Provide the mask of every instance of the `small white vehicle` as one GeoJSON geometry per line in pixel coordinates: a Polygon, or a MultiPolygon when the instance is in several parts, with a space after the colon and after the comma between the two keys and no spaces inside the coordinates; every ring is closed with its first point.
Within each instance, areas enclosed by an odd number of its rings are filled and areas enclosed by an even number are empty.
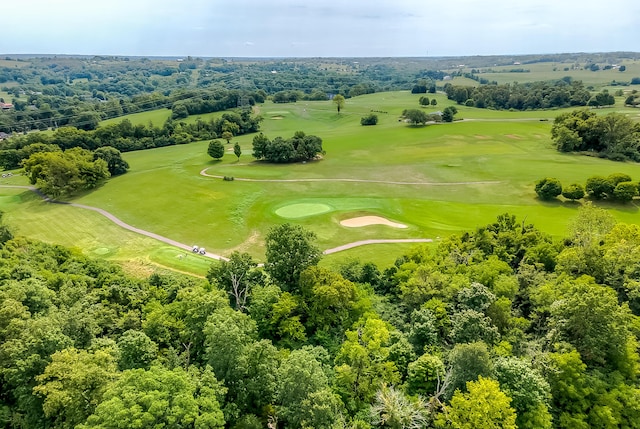
{"type": "Polygon", "coordinates": [[[199,253],[200,250],[198,246],[194,245],[192,249],[192,252],[195,253],[199,253]]]}
{"type": "Polygon", "coordinates": [[[199,254],[204,255],[206,254],[206,251],[204,247],[203,247],[199,249],[199,254]]]}

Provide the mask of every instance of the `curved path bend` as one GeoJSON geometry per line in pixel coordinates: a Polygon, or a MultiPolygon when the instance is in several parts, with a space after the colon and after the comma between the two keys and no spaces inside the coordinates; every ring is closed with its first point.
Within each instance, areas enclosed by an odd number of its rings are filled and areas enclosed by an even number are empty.
{"type": "MultiPolygon", "coordinates": [[[[39,196],[47,203],[65,205],[93,211],[98,213],[105,217],[117,225],[128,230],[160,241],[187,251],[191,251],[193,247],[149,231],[138,228],[126,223],[104,209],[86,205],[60,201],[52,199],[44,194],[38,189],[32,186],[10,185],[0,185],[3,188],[11,188],[24,189],[33,192],[39,196]]],[[[432,239],[369,239],[345,244],[334,248],[325,250],[322,254],[330,254],[369,244],[398,243],[417,243],[432,242],[432,239]]],[[[206,252],[204,256],[217,260],[230,261],[227,257],[209,252],[206,252]]]]}
{"type": "MultiPolygon", "coordinates": [[[[59,201],[52,199],[44,194],[38,189],[32,186],[26,186],[0,185],[0,187],[11,188],[18,188],[30,190],[40,196],[45,201],[49,203],[64,205],[90,210],[100,214],[119,226],[130,231],[158,240],[165,243],[188,251],[192,251],[192,246],[190,246],[152,232],[135,227],[126,223],[107,211],[99,208],[81,204],[59,201]]],[[[205,256],[214,259],[228,261],[228,258],[214,253],[206,252],[205,256]]]]}
{"type": "MultiPolygon", "coordinates": [[[[398,185],[412,185],[435,186],[452,186],[467,185],[500,184],[500,181],[478,181],[456,182],[410,182],[390,181],[343,178],[318,178],[296,179],[255,179],[234,177],[234,181],[255,182],[285,183],[316,182],[347,182],[398,185]]],[[[202,176],[220,179],[222,179],[226,176],[208,174],[207,171],[210,167],[208,167],[199,172],[202,176]]]]}

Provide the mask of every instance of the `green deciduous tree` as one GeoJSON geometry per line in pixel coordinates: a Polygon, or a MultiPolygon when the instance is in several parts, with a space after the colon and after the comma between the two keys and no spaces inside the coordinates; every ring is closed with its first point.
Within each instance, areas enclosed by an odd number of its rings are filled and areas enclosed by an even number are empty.
{"type": "Polygon", "coordinates": [[[344,108],[345,102],[345,97],[340,94],[338,94],[333,97],[333,102],[337,109],[338,113],[344,108]]]}
{"type": "Polygon", "coordinates": [[[240,155],[241,157],[242,151],[240,145],[238,142],[235,142],[234,147],[234,153],[238,159],[239,162],[240,155]]]}
{"type": "Polygon", "coordinates": [[[407,109],[403,111],[402,116],[407,120],[413,125],[425,125],[428,120],[428,115],[423,111],[419,109],[407,109]]]}
{"type": "Polygon", "coordinates": [[[638,184],[628,181],[626,182],[621,182],[617,184],[613,191],[613,197],[617,200],[623,202],[627,202],[631,201],[634,197],[638,195],[638,184]]]}
{"type": "Polygon", "coordinates": [[[124,371],[119,379],[108,387],[103,396],[103,400],[84,424],[77,426],[78,429],[101,428],[99,429],[170,427],[174,428],[185,427],[220,429],[224,428],[224,418],[217,397],[223,390],[209,370],[187,372],[181,368],[169,369],[155,366],[148,370],[138,369],[124,371]]]}
{"type": "Polygon", "coordinates": [[[612,196],[615,185],[608,179],[604,177],[600,176],[593,176],[588,178],[585,186],[585,190],[589,196],[595,199],[601,199],[612,196]]]}
{"type": "Polygon", "coordinates": [[[445,122],[452,122],[454,118],[455,114],[459,113],[458,112],[457,108],[454,106],[449,106],[442,110],[442,120],[445,122]]]}
{"type": "Polygon", "coordinates": [[[120,175],[126,173],[129,168],[129,165],[122,157],[121,153],[118,149],[108,146],[97,148],[93,153],[94,159],[102,159],[106,161],[108,170],[112,177],[113,176],[120,175]]]}
{"type": "Polygon", "coordinates": [[[212,158],[217,159],[221,159],[224,155],[225,149],[223,144],[218,140],[214,140],[209,143],[207,152],[212,158]]]}
{"type": "Polygon", "coordinates": [[[236,309],[241,311],[245,311],[247,302],[253,287],[263,283],[263,276],[261,271],[257,270],[258,263],[247,253],[242,253],[235,251],[230,256],[228,261],[222,261],[212,264],[207,275],[208,280],[224,290],[230,295],[233,304],[236,309]]]}
{"type": "Polygon", "coordinates": [[[81,190],[92,189],[96,187],[110,176],[106,162],[102,159],[95,159],[90,151],[79,148],[73,148],[63,152],[40,152],[32,155],[23,163],[31,184],[36,185],[46,194],[51,197],[67,196],[81,190]]]}
{"type": "Polygon", "coordinates": [[[369,115],[362,117],[360,122],[362,126],[375,125],[378,123],[378,116],[374,114],[369,114],[369,115]]]}
{"type": "Polygon", "coordinates": [[[55,428],[74,428],[85,421],[87,417],[93,413],[100,402],[106,388],[117,376],[117,364],[113,351],[105,350],[90,351],[68,348],[53,354],[50,362],[45,369],[44,373],[37,377],[38,384],[33,391],[44,398],[43,408],[45,415],[53,420],[55,428]]]}
{"type": "Polygon", "coordinates": [[[552,425],[552,417],[548,409],[551,394],[549,385],[540,373],[523,360],[512,357],[510,358],[500,358],[495,361],[494,368],[495,377],[500,384],[500,389],[512,399],[511,406],[515,409],[517,416],[516,422],[519,429],[550,429],[552,425]]]}
{"type": "Polygon", "coordinates": [[[565,198],[575,201],[583,198],[585,194],[583,186],[579,184],[571,184],[564,188],[561,195],[565,198]]]}
{"type": "Polygon", "coordinates": [[[497,381],[481,377],[477,381],[467,382],[467,392],[463,393],[459,391],[454,394],[448,407],[448,416],[451,426],[456,429],[516,429],[516,413],[510,405],[511,400],[506,394],[502,392],[497,381]]]}
{"type": "Polygon", "coordinates": [[[133,330],[128,330],[118,339],[118,348],[120,352],[118,365],[121,370],[140,368],[148,369],[153,361],[157,358],[158,347],[144,332],[133,330]]]}
{"type": "Polygon", "coordinates": [[[482,342],[467,344],[457,344],[450,352],[448,358],[450,375],[447,393],[449,397],[457,390],[464,390],[467,382],[477,380],[479,376],[490,377],[493,371],[493,367],[486,344],[482,342]]]}
{"type": "Polygon", "coordinates": [[[570,284],[568,290],[551,307],[551,319],[550,324],[553,332],[558,340],[565,340],[575,347],[588,367],[604,368],[617,371],[628,376],[635,376],[638,355],[635,350],[637,346],[635,337],[631,332],[632,316],[627,305],[619,305],[617,295],[613,289],[591,283],[587,281],[575,281],[570,284]]]}
{"type": "Polygon", "coordinates": [[[287,223],[272,228],[266,236],[266,261],[264,269],[286,292],[296,290],[301,273],[310,266],[314,266],[320,261],[321,253],[314,243],[316,236],[313,232],[309,231],[298,225],[292,225],[287,223]]]}
{"type": "Polygon", "coordinates": [[[539,198],[543,200],[550,200],[559,196],[562,192],[562,186],[559,180],[554,178],[543,178],[536,182],[535,190],[539,198]]]}
{"type": "Polygon", "coordinates": [[[408,368],[407,383],[408,393],[413,394],[419,394],[427,396],[432,396],[436,391],[439,382],[444,381],[445,375],[445,366],[441,359],[437,356],[425,353],[415,361],[409,364],[408,368]]]}
{"type": "MultiPolygon", "coordinates": [[[[318,394],[328,388],[328,380],[320,364],[311,352],[304,350],[294,350],[282,363],[277,373],[278,392],[276,398],[279,411],[278,415],[287,422],[289,427],[301,427],[302,420],[313,417],[307,408],[313,403],[318,404],[318,394]]],[[[315,425],[310,427],[321,429],[315,425]]]]}
{"type": "Polygon", "coordinates": [[[347,338],[342,345],[335,360],[336,384],[339,393],[348,409],[352,412],[362,409],[365,405],[372,402],[378,389],[385,383],[392,384],[396,383],[401,379],[393,362],[388,361],[390,336],[387,324],[379,319],[369,318],[360,321],[354,326],[354,330],[347,331],[345,334],[347,338]]]}

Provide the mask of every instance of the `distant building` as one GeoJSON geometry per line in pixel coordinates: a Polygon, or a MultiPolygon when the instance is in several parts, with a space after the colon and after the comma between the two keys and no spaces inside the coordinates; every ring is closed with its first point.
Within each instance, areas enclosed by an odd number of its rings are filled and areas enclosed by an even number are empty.
{"type": "Polygon", "coordinates": [[[14,107],[13,104],[7,103],[0,103],[0,109],[3,110],[8,110],[13,108],[14,107]]]}
{"type": "Polygon", "coordinates": [[[10,137],[10,136],[11,135],[4,132],[0,132],[0,140],[2,140],[6,139],[10,137]]]}

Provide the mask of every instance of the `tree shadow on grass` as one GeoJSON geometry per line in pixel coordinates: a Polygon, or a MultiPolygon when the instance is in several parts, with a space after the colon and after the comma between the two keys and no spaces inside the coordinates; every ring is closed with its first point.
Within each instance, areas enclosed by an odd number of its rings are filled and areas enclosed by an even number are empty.
{"type": "Polygon", "coordinates": [[[639,208],[640,200],[635,200],[628,202],[622,202],[607,200],[587,200],[591,201],[594,206],[601,208],[610,210],[614,210],[627,213],[634,214],[639,212],[639,208]]]}

